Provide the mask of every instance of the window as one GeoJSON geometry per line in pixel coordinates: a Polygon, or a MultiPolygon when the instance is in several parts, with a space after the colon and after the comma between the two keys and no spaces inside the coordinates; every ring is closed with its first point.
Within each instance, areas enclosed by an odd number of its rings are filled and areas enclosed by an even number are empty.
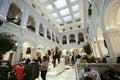
{"type": "Polygon", "coordinates": [[[70,14],[70,12],[68,8],[67,8],[65,9],[64,9],[59,12],[61,16],[66,16],[66,15],[70,14]]]}
{"type": "Polygon", "coordinates": [[[67,6],[66,0],[57,0],[54,2],[54,6],[55,5],[57,9],[59,9],[63,8],[67,6]]]}
{"type": "Polygon", "coordinates": [[[73,12],[74,11],[76,11],[80,10],[80,9],[79,5],[76,5],[72,7],[73,12]]]}
{"type": "Polygon", "coordinates": [[[70,30],[72,30],[72,27],[70,27],[70,30]]]}
{"type": "Polygon", "coordinates": [[[78,25],[78,28],[81,28],[81,25],[78,25]]]}
{"type": "Polygon", "coordinates": [[[48,12],[52,12],[54,9],[52,5],[48,5],[47,7],[46,5],[46,8],[48,12]]]}
{"type": "Polygon", "coordinates": [[[65,29],[62,30],[65,31],[65,29]]]}

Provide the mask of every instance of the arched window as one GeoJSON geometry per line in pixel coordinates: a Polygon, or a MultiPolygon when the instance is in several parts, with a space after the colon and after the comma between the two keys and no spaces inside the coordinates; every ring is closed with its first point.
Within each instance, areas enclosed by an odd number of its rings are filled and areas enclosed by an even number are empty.
{"type": "Polygon", "coordinates": [[[48,28],[47,30],[47,38],[50,39],[51,39],[50,32],[48,28]]]}
{"type": "Polygon", "coordinates": [[[28,30],[35,32],[35,23],[34,19],[32,15],[29,15],[27,25],[28,30]]]}
{"type": "Polygon", "coordinates": [[[63,36],[62,40],[62,44],[67,44],[67,40],[66,36],[63,36]]]}
{"type": "Polygon", "coordinates": [[[78,36],[78,44],[80,44],[80,42],[84,42],[84,38],[83,33],[79,33],[78,36]]]}
{"type": "Polygon", "coordinates": [[[53,32],[52,35],[52,39],[55,43],[55,36],[53,32]]]}
{"type": "Polygon", "coordinates": [[[57,35],[56,37],[56,41],[59,45],[59,41],[57,35]]]}
{"type": "Polygon", "coordinates": [[[11,3],[7,14],[7,22],[11,22],[16,24],[19,25],[21,24],[22,11],[21,10],[18,6],[13,3],[11,3]]]}
{"type": "Polygon", "coordinates": [[[44,36],[44,30],[42,22],[39,26],[39,34],[42,36],[44,36]]]}
{"type": "Polygon", "coordinates": [[[75,37],[74,33],[73,35],[72,33],[69,37],[69,43],[75,43],[76,42],[75,37]]]}

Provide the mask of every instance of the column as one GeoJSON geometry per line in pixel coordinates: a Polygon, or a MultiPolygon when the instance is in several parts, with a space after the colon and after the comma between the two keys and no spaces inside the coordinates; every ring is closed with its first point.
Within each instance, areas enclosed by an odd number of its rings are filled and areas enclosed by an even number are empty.
{"type": "Polygon", "coordinates": [[[21,20],[21,26],[25,28],[27,27],[28,15],[29,17],[29,12],[27,8],[25,8],[23,12],[23,14],[21,20]]]}
{"type": "Polygon", "coordinates": [[[47,38],[47,25],[46,27],[43,23],[44,33],[44,37],[47,38]]]}
{"type": "Polygon", "coordinates": [[[78,44],[78,33],[76,33],[75,36],[76,44],[78,44]]]}
{"type": "Polygon", "coordinates": [[[38,34],[39,34],[39,30],[40,20],[38,19],[36,19],[35,29],[35,33],[38,34]]]}
{"type": "Polygon", "coordinates": [[[53,36],[52,35],[52,31],[50,31],[51,41],[52,41],[53,36]]]}
{"type": "Polygon", "coordinates": [[[67,44],[69,44],[69,35],[66,35],[67,40],[67,44]]]}
{"type": "Polygon", "coordinates": [[[54,39],[56,43],[57,42],[55,33],[54,35],[54,39]]]}
{"type": "Polygon", "coordinates": [[[112,48],[112,46],[110,40],[111,39],[109,39],[107,34],[103,34],[103,36],[106,42],[108,50],[108,52],[111,58],[115,58],[115,54],[112,48]]]}
{"type": "Polygon", "coordinates": [[[14,61],[15,64],[19,63],[20,57],[21,52],[22,54],[22,46],[20,45],[21,46],[17,46],[17,52],[16,50],[15,61],[14,59],[15,63],[14,61]]]}
{"type": "Polygon", "coordinates": [[[33,47],[31,51],[32,51],[31,54],[31,60],[35,58],[36,58],[36,48],[38,47],[33,47]]]}
{"type": "Polygon", "coordinates": [[[100,47],[102,46],[100,46],[101,42],[102,41],[98,40],[97,43],[100,55],[101,58],[103,58],[102,52],[100,47]]]}
{"type": "Polygon", "coordinates": [[[11,5],[10,0],[3,0],[3,4],[1,6],[0,11],[0,15],[1,13],[0,18],[1,18],[5,20],[8,12],[9,11],[10,3],[11,5]]]}

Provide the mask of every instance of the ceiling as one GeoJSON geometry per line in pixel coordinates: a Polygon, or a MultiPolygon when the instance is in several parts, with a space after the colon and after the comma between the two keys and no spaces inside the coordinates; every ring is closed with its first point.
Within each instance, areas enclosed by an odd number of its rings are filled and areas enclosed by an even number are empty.
{"type": "Polygon", "coordinates": [[[40,9],[41,7],[42,9],[47,16],[49,16],[50,19],[57,27],[62,28],[66,27],[80,23],[81,19],[81,10],[82,12],[81,7],[81,2],[79,2],[83,0],[38,0],[40,5],[40,9]]]}

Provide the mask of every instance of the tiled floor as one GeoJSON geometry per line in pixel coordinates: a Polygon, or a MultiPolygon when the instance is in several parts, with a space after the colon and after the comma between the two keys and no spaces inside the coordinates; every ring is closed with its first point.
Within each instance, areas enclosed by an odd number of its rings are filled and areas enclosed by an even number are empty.
{"type": "MultiPolygon", "coordinates": [[[[76,80],[75,71],[75,69],[73,68],[68,68],[70,69],[66,69],[61,73],[57,76],[55,77],[47,77],[47,80],[76,80]]],[[[39,79],[35,79],[38,80],[42,80],[40,76],[39,79]]]]}

